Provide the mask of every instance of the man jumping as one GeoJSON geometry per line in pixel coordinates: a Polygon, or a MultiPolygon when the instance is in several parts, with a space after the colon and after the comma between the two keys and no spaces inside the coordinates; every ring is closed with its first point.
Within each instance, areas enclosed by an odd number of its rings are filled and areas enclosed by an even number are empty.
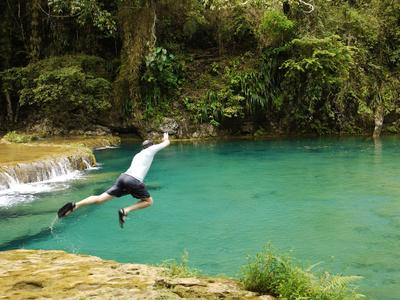
{"type": "Polygon", "coordinates": [[[153,200],[146,188],[143,182],[146,175],[152,163],[154,157],[156,153],[170,144],[168,133],[164,133],[163,142],[153,145],[152,140],[145,140],[142,144],[142,150],[134,156],[130,168],[125,172],[121,174],[112,187],[100,195],[93,195],[75,203],[71,201],[58,210],[58,217],[61,218],[66,216],[81,207],[92,204],[100,204],[112,199],[114,197],[120,197],[129,194],[138,199],[138,202],[125,208],[121,208],[118,212],[120,226],[123,227],[126,218],[129,212],[148,207],[153,204],[153,200]]]}

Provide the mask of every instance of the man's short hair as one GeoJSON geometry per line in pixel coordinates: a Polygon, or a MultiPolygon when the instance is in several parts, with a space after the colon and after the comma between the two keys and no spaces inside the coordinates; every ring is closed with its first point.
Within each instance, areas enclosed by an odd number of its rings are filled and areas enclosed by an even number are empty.
{"type": "Polygon", "coordinates": [[[153,145],[153,144],[152,140],[145,140],[142,144],[142,149],[145,149],[153,145]]]}

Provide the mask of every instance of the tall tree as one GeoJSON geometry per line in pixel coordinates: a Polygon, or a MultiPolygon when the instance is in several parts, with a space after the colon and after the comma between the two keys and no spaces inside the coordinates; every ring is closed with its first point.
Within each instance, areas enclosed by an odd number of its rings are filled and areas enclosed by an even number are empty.
{"type": "Polygon", "coordinates": [[[32,0],[31,17],[31,26],[30,47],[30,57],[32,62],[36,62],[39,58],[40,54],[40,45],[41,39],[39,31],[39,27],[40,7],[40,0],[32,0]]]}
{"type": "Polygon", "coordinates": [[[138,123],[142,118],[139,107],[140,101],[140,68],[143,62],[145,56],[152,47],[154,47],[156,40],[155,30],[156,14],[156,3],[153,1],[144,1],[144,3],[137,3],[127,0],[120,1],[118,12],[118,19],[122,34],[122,42],[121,65],[119,73],[114,86],[114,90],[115,94],[114,99],[116,106],[122,109],[117,112],[122,121],[138,123]]]}

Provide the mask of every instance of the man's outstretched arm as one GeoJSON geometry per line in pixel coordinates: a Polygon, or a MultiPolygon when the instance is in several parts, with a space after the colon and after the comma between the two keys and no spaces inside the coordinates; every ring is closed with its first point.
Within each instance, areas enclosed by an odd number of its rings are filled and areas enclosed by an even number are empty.
{"type": "Polygon", "coordinates": [[[153,145],[147,148],[148,149],[153,152],[155,153],[166,147],[170,145],[169,135],[166,131],[163,135],[163,141],[161,143],[153,145]]]}

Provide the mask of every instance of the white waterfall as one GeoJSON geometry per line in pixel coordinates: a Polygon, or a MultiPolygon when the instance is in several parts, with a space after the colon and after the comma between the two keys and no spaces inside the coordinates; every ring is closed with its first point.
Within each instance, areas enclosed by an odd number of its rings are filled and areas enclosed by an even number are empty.
{"type": "Polygon", "coordinates": [[[48,160],[29,163],[20,163],[14,166],[0,167],[0,191],[16,185],[43,181],[54,180],[60,177],[64,177],[76,171],[91,168],[94,164],[93,159],[89,157],[69,157],[57,158],[48,160]]]}
{"type": "Polygon", "coordinates": [[[18,202],[30,201],[34,199],[33,194],[45,192],[65,188],[67,181],[82,176],[81,170],[90,169],[96,164],[93,156],[88,155],[87,157],[77,156],[51,159],[29,163],[20,163],[14,166],[8,166],[0,167],[0,206],[4,206],[10,205],[18,198],[18,202]],[[17,193],[20,197],[15,197],[17,193]]]}

